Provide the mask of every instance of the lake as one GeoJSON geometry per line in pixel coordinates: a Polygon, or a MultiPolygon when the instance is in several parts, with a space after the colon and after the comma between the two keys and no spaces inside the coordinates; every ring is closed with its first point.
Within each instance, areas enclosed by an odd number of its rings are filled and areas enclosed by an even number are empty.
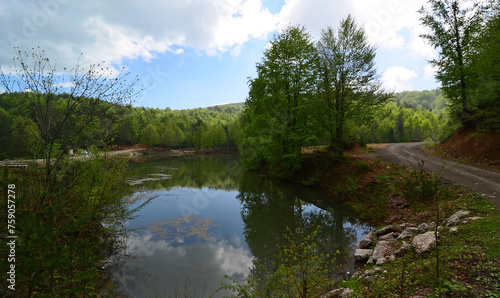
{"type": "MultiPolygon", "coordinates": [[[[128,182],[135,188],[133,197],[138,198],[137,206],[149,198],[154,198],[127,225],[138,230],[128,241],[128,253],[137,257],[127,259],[125,263],[113,272],[113,280],[118,290],[130,297],[206,297],[220,286],[220,282],[227,275],[240,279],[246,278],[252,271],[254,260],[271,269],[278,246],[284,244],[287,229],[309,233],[318,228],[317,242],[320,251],[332,254],[338,250],[342,253],[336,256],[335,265],[343,265],[341,272],[353,271],[354,262],[353,255],[358,243],[371,228],[361,224],[339,205],[327,203],[322,194],[312,188],[271,180],[258,173],[245,171],[236,156],[205,156],[171,157],[163,155],[157,155],[129,164],[135,176],[128,182]]],[[[214,297],[221,297],[228,292],[220,292],[214,297]]]]}

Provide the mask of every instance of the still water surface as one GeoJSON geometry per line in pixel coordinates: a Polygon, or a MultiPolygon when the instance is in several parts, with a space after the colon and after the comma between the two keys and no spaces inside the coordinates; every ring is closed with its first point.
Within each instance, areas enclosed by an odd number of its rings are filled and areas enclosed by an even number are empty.
{"type": "MultiPolygon", "coordinates": [[[[138,257],[129,260],[113,273],[113,280],[117,285],[117,289],[131,297],[166,297],[187,296],[206,297],[220,286],[220,282],[226,274],[243,280],[251,273],[254,260],[271,269],[278,244],[285,244],[284,235],[288,229],[309,233],[318,228],[318,246],[322,252],[329,253],[340,251],[336,264],[344,264],[344,271],[352,271],[354,251],[362,237],[371,228],[360,224],[339,205],[326,204],[320,193],[311,188],[270,180],[257,173],[244,171],[237,156],[196,157],[179,157],[157,156],[143,161],[130,163],[131,170],[137,171],[133,181],[135,197],[140,197],[137,206],[147,198],[155,197],[128,225],[138,229],[137,233],[128,239],[129,253],[138,257]]],[[[228,292],[220,292],[214,297],[221,297],[228,292]]]]}

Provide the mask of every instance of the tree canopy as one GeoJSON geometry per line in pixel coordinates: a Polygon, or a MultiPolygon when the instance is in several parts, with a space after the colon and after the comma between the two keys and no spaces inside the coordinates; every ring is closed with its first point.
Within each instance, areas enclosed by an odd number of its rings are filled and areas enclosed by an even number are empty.
{"type": "Polygon", "coordinates": [[[361,123],[373,117],[375,111],[391,98],[392,94],[384,92],[378,79],[374,65],[375,49],[369,45],[364,30],[356,25],[353,18],[350,16],[341,22],[337,36],[331,27],[323,31],[321,40],[316,44],[303,26],[288,26],[272,40],[257,68],[257,77],[250,80],[250,90],[243,117],[243,135],[241,146],[243,157],[247,165],[252,168],[265,168],[280,176],[288,176],[300,167],[302,147],[319,143],[327,137],[332,145],[338,158],[342,158],[344,146],[348,137],[346,131],[349,123],[361,123]]]}
{"type": "Polygon", "coordinates": [[[439,58],[429,62],[437,69],[436,79],[441,82],[443,93],[450,103],[450,109],[452,116],[460,120],[463,125],[485,129],[494,129],[500,127],[500,120],[498,115],[500,98],[500,80],[497,75],[500,56],[498,44],[498,28],[499,8],[500,4],[498,0],[488,1],[429,0],[430,9],[423,7],[419,10],[422,24],[430,29],[431,33],[420,35],[439,51],[439,58]]]}

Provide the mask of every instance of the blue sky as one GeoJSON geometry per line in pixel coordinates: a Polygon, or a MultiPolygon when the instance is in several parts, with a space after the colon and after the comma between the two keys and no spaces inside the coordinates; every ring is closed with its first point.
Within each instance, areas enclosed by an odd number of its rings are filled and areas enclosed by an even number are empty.
{"type": "Polygon", "coordinates": [[[255,76],[255,64],[261,61],[265,47],[280,29],[289,24],[300,24],[305,26],[316,40],[320,35],[320,30],[329,26],[337,28],[342,19],[351,13],[368,33],[371,43],[378,46],[376,63],[385,87],[394,91],[434,89],[438,87],[428,60],[436,57],[436,52],[417,35],[427,32],[420,25],[417,9],[426,4],[424,0],[409,1],[401,0],[357,0],[349,1],[315,0],[133,0],[31,0],[3,0],[0,4],[0,61],[3,68],[11,63],[15,45],[24,51],[40,45],[60,69],[73,66],[82,53],[81,61],[89,64],[103,61],[112,68],[119,69],[123,66],[134,76],[139,76],[143,85],[149,86],[135,102],[136,106],[179,109],[192,108],[245,101],[248,91],[248,78],[255,76]]]}

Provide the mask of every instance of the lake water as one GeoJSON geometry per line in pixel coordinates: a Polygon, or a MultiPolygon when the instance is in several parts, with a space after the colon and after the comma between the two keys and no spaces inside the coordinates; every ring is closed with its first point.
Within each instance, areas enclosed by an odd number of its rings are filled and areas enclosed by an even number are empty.
{"type": "MultiPolygon", "coordinates": [[[[318,228],[318,248],[326,253],[342,252],[336,259],[336,265],[344,264],[343,271],[352,271],[354,263],[353,255],[358,243],[370,228],[360,224],[339,205],[326,204],[320,193],[311,188],[270,180],[257,173],[244,171],[237,156],[182,157],[155,156],[138,162],[132,162],[130,168],[138,172],[130,183],[134,185],[134,197],[140,197],[137,206],[147,198],[155,197],[128,225],[139,230],[128,241],[128,252],[137,257],[128,260],[113,273],[113,279],[119,291],[125,293],[130,297],[207,297],[219,286],[225,275],[243,279],[251,274],[254,260],[271,269],[278,244],[284,244],[287,227],[292,231],[303,231],[309,233],[318,228]]],[[[228,292],[220,292],[214,297],[221,297],[228,292]]]]}

